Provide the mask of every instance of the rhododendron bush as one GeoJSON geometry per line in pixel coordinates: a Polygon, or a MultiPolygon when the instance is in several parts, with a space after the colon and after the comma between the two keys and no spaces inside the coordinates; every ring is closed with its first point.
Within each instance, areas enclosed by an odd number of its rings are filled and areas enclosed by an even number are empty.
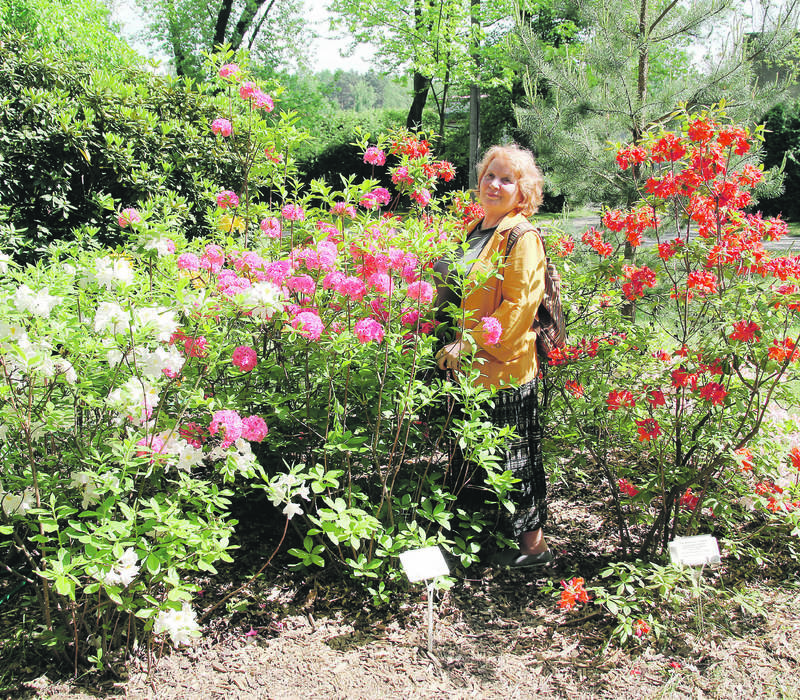
{"type": "MultiPolygon", "coordinates": [[[[199,634],[198,573],[215,574],[217,563],[232,561],[232,496],[259,500],[295,526],[290,552],[297,567],[337,562],[357,578],[398,577],[396,554],[408,547],[440,542],[469,562],[478,548],[472,537],[481,530],[479,515],[455,512],[443,476],[448,464],[448,424],[458,432],[463,452],[493,469],[492,496],[503,503],[513,480],[495,468],[506,433],[484,423],[483,394],[468,382],[417,379],[432,364],[431,261],[451,244],[466,202],[449,214],[435,196],[437,181],[452,178],[452,165],[435,160],[424,137],[398,134],[363,143],[367,163],[392,169],[398,190],[393,194],[371,182],[347,182],[339,191],[318,180],[303,188],[294,180],[289,146],[302,136],[293,132],[285,115],[274,115],[275,102],[235,64],[224,63],[217,70],[230,109],[209,123],[210,138],[241,160],[245,186],[208,192],[208,218],[218,232],[216,240],[186,241],[181,232],[181,213],[165,201],[119,202],[108,222],[128,236],[125,247],[102,251],[78,242],[56,246],[34,267],[19,268],[3,253],[0,306],[0,547],[9,572],[35,585],[44,627],[58,653],[106,664],[111,651],[156,638],[183,645],[199,634]],[[413,209],[401,218],[390,214],[389,205],[402,192],[409,196],[413,209]],[[461,397],[466,411],[448,416],[446,395],[461,397]],[[469,534],[454,535],[460,523],[469,534]]],[[[283,544],[280,528],[268,537],[283,544]]]]}
{"type": "Polygon", "coordinates": [[[776,534],[799,535],[798,461],[791,450],[797,424],[792,421],[799,361],[800,258],[767,247],[788,232],[781,218],[764,218],[750,207],[754,190],[764,174],[751,153],[762,134],[727,122],[721,110],[692,115],[676,114],[674,130],[652,130],[640,144],[618,148],[621,176],[632,178],[641,198],[628,209],[604,210],[601,227],[586,230],[572,257],[564,257],[570,345],[550,355],[549,375],[555,388],[548,420],[557,428],[548,449],[605,475],[622,544],[643,554],[663,550],[674,536],[708,531],[720,535],[730,555],[750,546],[747,523],[768,523],[776,534]],[[626,244],[636,257],[622,255],[626,244]]]}

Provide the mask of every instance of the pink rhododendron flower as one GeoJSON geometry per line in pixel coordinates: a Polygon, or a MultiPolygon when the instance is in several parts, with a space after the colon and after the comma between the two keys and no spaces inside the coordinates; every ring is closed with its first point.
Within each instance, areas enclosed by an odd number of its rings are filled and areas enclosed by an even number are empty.
{"type": "Polygon", "coordinates": [[[415,201],[422,207],[424,207],[428,205],[431,199],[431,194],[427,189],[423,188],[422,189],[413,191],[410,197],[415,201]]]}
{"type": "Polygon", "coordinates": [[[228,447],[241,437],[243,428],[241,416],[234,410],[222,410],[214,412],[209,428],[210,435],[215,435],[221,432],[223,439],[221,445],[224,448],[228,447]]]}
{"type": "Polygon", "coordinates": [[[386,298],[382,297],[376,297],[369,302],[369,306],[372,312],[373,318],[380,322],[388,322],[389,316],[388,310],[386,305],[387,303],[386,298]]]}
{"type": "Polygon", "coordinates": [[[136,443],[143,448],[136,451],[136,457],[145,457],[150,455],[150,464],[153,464],[156,457],[163,457],[162,452],[164,450],[165,444],[164,440],[159,435],[155,435],[149,438],[143,438],[136,443]]]}
{"type": "Polygon", "coordinates": [[[340,271],[336,270],[328,273],[323,280],[323,288],[327,290],[334,289],[336,291],[345,279],[345,275],[340,271]]]}
{"type": "Polygon", "coordinates": [[[120,227],[125,228],[132,224],[139,223],[142,221],[141,216],[135,208],[125,208],[120,213],[118,217],[118,222],[120,227]]]}
{"type": "Polygon", "coordinates": [[[410,309],[404,309],[401,318],[403,325],[415,326],[419,320],[421,316],[420,312],[415,308],[410,309]]]}
{"type": "Polygon", "coordinates": [[[268,433],[268,427],[265,421],[259,416],[250,416],[242,420],[242,437],[247,440],[253,442],[262,442],[268,433]]]}
{"type": "Polygon", "coordinates": [[[316,289],[316,285],[313,279],[307,274],[290,277],[286,282],[286,284],[290,290],[304,294],[313,295],[316,289]]]}
{"type": "Polygon", "coordinates": [[[228,63],[221,66],[219,70],[219,76],[223,78],[229,78],[238,79],[241,75],[241,69],[237,64],[233,63],[228,63]]]}
{"type": "Polygon", "coordinates": [[[195,253],[184,253],[177,257],[177,266],[179,269],[193,272],[200,270],[200,259],[195,253]]]}
{"type": "Polygon", "coordinates": [[[390,276],[385,273],[373,273],[368,280],[369,286],[374,288],[379,294],[385,295],[389,295],[392,289],[392,281],[390,276]]]}
{"type": "Polygon", "coordinates": [[[363,344],[372,341],[381,342],[384,337],[384,330],[382,325],[377,321],[371,318],[364,318],[356,322],[354,326],[354,331],[359,341],[363,344]]]}
{"type": "Polygon", "coordinates": [[[227,118],[217,118],[212,122],[211,127],[212,132],[216,135],[225,137],[229,137],[232,132],[232,124],[227,118]]]}
{"type": "Polygon", "coordinates": [[[502,332],[502,327],[499,321],[494,317],[490,316],[481,318],[482,328],[485,340],[488,345],[496,345],[499,343],[502,332]]]}
{"type": "Polygon", "coordinates": [[[341,294],[351,298],[356,301],[361,301],[366,293],[366,288],[364,282],[358,277],[349,276],[343,279],[337,290],[341,294]]]}
{"type": "Polygon", "coordinates": [[[383,166],[386,161],[386,154],[382,150],[375,146],[371,146],[366,149],[363,159],[365,163],[377,166],[383,166]]]}
{"type": "Polygon", "coordinates": [[[272,112],[274,108],[274,102],[270,95],[258,89],[252,96],[254,106],[259,109],[263,109],[268,112],[272,112]]]}
{"type": "Polygon", "coordinates": [[[391,178],[393,183],[399,186],[408,185],[413,185],[413,179],[409,173],[407,166],[401,166],[396,169],[391,178]]]}
{"type": "Polygon", "coordinates": [[[198,338],[188,337],[184,338],[184,348],[187,355],[191,357],[196,357],[200,358],[205,356],[208,343],[207,339],[203,336],[196,337],[198,338]]]}
{"type": "Polygon", "coordinates": [[[281,213],[284,219],[291,221],[301,221],[305,219],[305,212],[299,205],[293,204],[287,204],[282,208],[281,213]]]}
{"type": "Polygon", "coordinates": [[[356,217],[356,211],[354,207],[350,205],[343,201],[335,203],[331,209],[331,213],[336,216],[347,217],[353,219],[356,217]]]}
{"type": "Polygon", "coordinates": [[[196,449],[200,449],[202,446],[206,438],[206,429],[198,423],[194,422],[186,422],[179,430],[180,436],[196,449]]]}
{"type": "Polygon", "coordinates": [[[255,82],[251,81],[246,81],[240,86],[239,91],[240,97],[243,99],[249,99],[254,96],[258,88],[255,82]]]}
{"type": "Polygon", "coordinates": [[[257,355],[254,349],[248,346],[238,346],[234,351],[232,355],[232,364],[244,372],[250,372],[257,364],[257,355]]]}
{"type": "Polygon", "coordinates": [[[434,289],[430,283],[423,281],[416,281],[408,285],[406,292],[408,298],[418,300],[421,304],[426,305],[430,304],[432,302],[434,294],[434,289]]]}
{"type": "Polygon", "coordinates": [[[270,217],[260,221],[260,227],[263,233],[269,238],[279,238],[281,235],[281,228],[280,221],[274,217],[270,217]]]}
{"type": "Polygon", "coordinates": [[[239,198],[237,194],[230,190],[224,190],[216,194],[217,205],[222,209],[233,208],[237,207],[239,204],[239,198]]]}
{"type": "Polygon", "coordinates": [[[322,321],[316,313],[308,311],[304,311],[297,314],[291,323],[292,327],[298,331],[302,335],[311,340],[318,340],[324,330],[324,326],[322,321]]]}

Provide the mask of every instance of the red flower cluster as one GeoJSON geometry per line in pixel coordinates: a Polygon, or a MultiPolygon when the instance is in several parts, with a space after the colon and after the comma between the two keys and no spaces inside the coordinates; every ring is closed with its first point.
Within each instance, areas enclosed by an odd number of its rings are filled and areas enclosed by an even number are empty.
{"type": "Polygon", "coordinates": [[[603,225],[611,231],[616,232],[625,231],[626,238],[631,245],[636,247],[641,245],[644,231],[649,228],[656,229],[661,221],[652,207],[644,206],[626,213],[619,210],[608,210],[603,214],[602,221],[603,225]]]}
{"type": "Polygon", "coordinates": [[[635,400],[631,392],[627,390],[612,390],[609,395],[606,401],[610,411],[618,410],[623,407],[635,407],[635,400]]]}
{"type": "Polygon", "coordinates": [[[656,277],[654,271],[645,265],[637,269],[635,266],[625,265],[623,268],[623,275],[627,281],[622,284],[622,292],[628,300],[633,301],[644,297],[644,289],[654,287],[656,283],[656,277]]]}
{"type": "Polygon", "coordinates": [[[648,623],[641,619],[637,619],[633,625],[633,631],[635,636],[640,638],[647,634],[651,631],[651,627],[648,623]]]}
{"type": "Polygon", "coordinates": [[[571,393],[573,397],[578,398],[583,397],[584,393],[584,389],[581,384],[574,380],[567,380],[565,383],[565,389],[571,393]]]}
{"type": "Polygon", "coordinates": [[[691,488],[687,488],[686,492],[682,495],[678,503],[689,510],[695,510],[699,502],[699,497],[694,494],[693,493],[691,488]]]}
{"type": "Polygon", "coordinates": [[[560,257],[565,257],[574,251],[575,245],[574,239],[569,235],[565,235],[556,239],[549,247],[549,252],[560,257]]]}
{"type": "Polygon", "coordinates": [[[585,582],[583,578],[574,576],[568,584],[564,579],[561,583],[564,589],[561,593],[559,607],[564,610],[572,610],[579,603],[585,603],[589,602],[588,592],[584,589],[585,582]]]}
{"type": "Polygon", "coordinates": [[[754,334],[760,330],[760,326],[752,321],[741,320],[733,323],[734,331],[729,335],[730,339],[746,343],[759,340],[759,337],[754,334]]]}
{"type": "Polygon", "coordinates": [[[631,145],[622,148],[617,152],[616,159],[618,165],[622,170],[626,170],[632,165],[643,163],[647,158],[647,150],[639,146],[631,145]]]}
{"type": "Polygon", "coordinates": [[[438,178],[442,179],[444,182],[448,182],[454,179],[456,172],[454,166],[449,161],[434,161],[436,162],[423,164],[422,169],[424,173],[429,179],[434,180],[438,178]]]}
{"type": "Polygon", "coordinates": [[[658,245],[658,253],[659,257],[666,261],[675,255],[681,249],[685,247],[685,242],[680,238],[673,239],[675,240],[663,242],[658,245]]]}
{"type": "Polygon", "coordinates": [[[619,339],[624,339],[627,337],[625,333],[615,333],[605,336],[588,340],[583,338],[579,344],[572,346],[565,346],[561,348],[556,348],[549,353],[549,357],[548,364],[552,366],[562,365],[579,360],[584,356],[592,358],[596,356],[602,343],[612,346],[616,345],[619,339]]]}
{"type": "Polygon", "coordinates": [[[594,249],[601,257],[605,257],[609,256],[613,253],[614,249],[612,244],[603,240],[602,235],[595,227],[592,227],[582,235],[582,242],[594,249]]]}
{"type": "Polygon", "coordinates": [[[686,282],[687,292],[688,299],[691,299],[694,292],[703,297],[717,292],[717,278],[715,274],[706,270],[693,270],[688,274],[686,282]]]}
{"type": "Polygon", "coordinates": [[[618,487],[620,491],[628,497],[632,498],[638,495],[639,491],[631,482],[621,477],[618,481],[618,487]]]}
{"type": "Polygon", "coordinates": [[[656,438],[662,434],[660,426],[657,420],[650,418],[642,420],[635,420],[637,427],[640,441],[649,441],[656,438]]]}
{"type": "Polygon", "coordinates": [[[795,469],[800,470],[800,450],[797,446],[793,446],[788,453],[792,464],[795,469]]]}
{"type": "Polygon", "coordinates": [[[734,450],[734,456],[739,466],[739,472],[751,472],[754,467],[754,460],[752,451],[748,448],[745,447],[734,450]]]}
{"type": "Polygon", "coordinates": [[[426,155],[430,152],[430,143],[423,139],[419,140],[412,136],[409,136],[391,143],[390,149],[390,153],[397,155],[405,155],[412,159],[420,158],[426,155]]]}
{"type": "Polygon", "coordinates": [[[713,405],[721,405],[728,393],[720,383],[714,382],[710,382],[701,387],[699,392],[702,397],[713,405]]]}
{"type": "Polygon", "coordinates": [[[768,351],[768,355],[769,359],[782,363],[789,361],[794,362],[800,360],[800,349],[795,347],[795,343],[791,338],[787,338],[782,341],[774,340],[772,345],[768,351]]]}

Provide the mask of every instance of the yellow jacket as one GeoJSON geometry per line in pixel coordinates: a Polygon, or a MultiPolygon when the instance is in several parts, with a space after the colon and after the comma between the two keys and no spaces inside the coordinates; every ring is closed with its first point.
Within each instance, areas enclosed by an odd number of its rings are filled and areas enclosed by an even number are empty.
{"type": "Polygon", "coordinates": [[[465,282],[461,306],[462,312],[461,328],[471,331],[471,336],[477,347],[473,362],[481,371],[479,383],[486,387],[499,387],[516,380],[520,385],[533,380],[538,373],[538,362],[535,349],[536,335],[532,328],[534,318],[543,297],[546,262],[544,250],[539,236],[531,230],[519,237],[504,265],[505,252],[508,237],[514,226],[528,219],[520,214],[509,214],[503,219],[475,262],[465,282]],[[498,320],[503,329],[498,345],[487,345],[480,319],[491,315],[498,320]],[[475,283],[493,270],[498,271],[480,283],[475,283]]]}

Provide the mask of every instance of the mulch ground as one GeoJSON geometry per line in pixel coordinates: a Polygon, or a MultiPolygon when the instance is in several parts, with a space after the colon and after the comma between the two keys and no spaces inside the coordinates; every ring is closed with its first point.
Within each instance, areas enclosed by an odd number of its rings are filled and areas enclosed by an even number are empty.
{"type": "MultiPolygon", "coordinates": [[[[90,697],[125,698],[521,698],[800,698],[800,601],[797,574],[784,572],[776,584],[768,570],[752,572],[749,583],[737,582],[749,604],[716,598],[704,601],[702,620],[688,593],[685,606],[673,613],[668,634],[637,640],[624,648],[608,643],[616,620],[592,604],[565,614],[556,607],[560,580],[578,575],[591,582],[606,561],[613,559],[615,546],[605,504],[589,486],[555,485],[548,540],[559,557],[552,568],[537,575],[475,567],[458,573],[454,587],[436,595],[433,654],[427,651],[427,605],[424,585],[415,585],[390,605],[375,609],[369,596],[322,572],[314,579],[289,572],[280,558],[245,590],[220,607],[205,621],[204,636],[191,648],[178,651],[156,648],[129,661],[119,679],[105,681],[89,674],[74,680],[42,660],[10,658],[18,684],[6,692],[9,698],[40,697],[83,700],[90,697]]],[[[209,581],[201,601],[208,608],[234,588],[269,557],[271,544],[256,536],[265,524],[249,518],[237,569],[209,581]]]]}

